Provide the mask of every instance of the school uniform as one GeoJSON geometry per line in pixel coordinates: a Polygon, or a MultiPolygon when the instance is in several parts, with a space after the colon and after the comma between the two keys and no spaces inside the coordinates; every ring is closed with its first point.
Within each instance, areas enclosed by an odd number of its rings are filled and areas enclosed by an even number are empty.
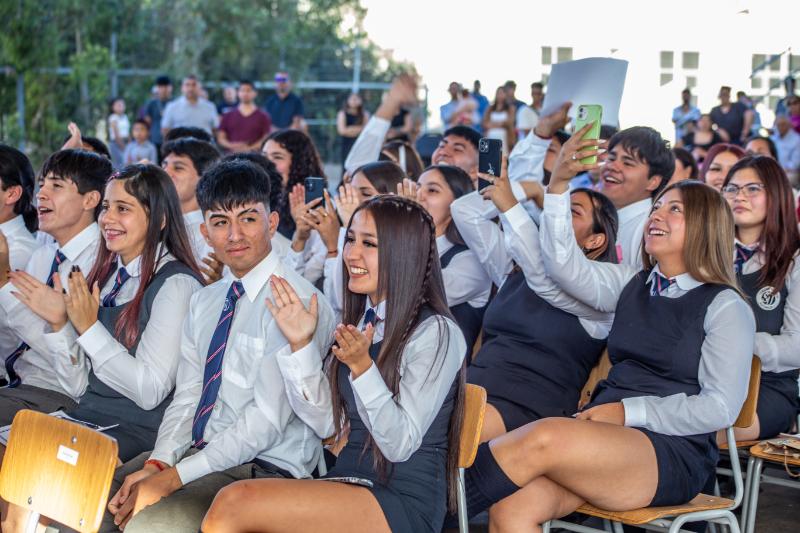
{"type": "MultiPolygon", "coordinates": [[[[29,232],[21,214],[1,224],[0,231],[7,240],[9,252],[9,265],[12,270],[24,270],[28,263],[33,253],[39,246],[35,237],[29,232]]],[[[0,358],[11,353],[16,349],[20,342],[14,330],[8,326],[3,309],[0,307],[0,353],[0,358]]],[[[0,376],[5,376],[5,368],[0,368],[0,376]]]]}
{"type": "MultiPolygon", "coordinates": [[[[11,387],[0,389],[0,425],[9,425],[18,410],[25,408],[47,412],[74,407],[80,395],[71,393],[59,379],[55,361],[45,340],[45,334],[51,331],[47,323],[10,293],[17,290],[11,282],[0,288],[0,306],[4,314],[4,325],[17,333],[19,343],[13,352],[2,354],[11,387]]],[[[68,287],[68,276],[73,266],[78,266],[86,275],[91,270],[100,242],[99,230],[96,223],[91,223],[62,247],[52,241],[41,246],[31,255],[26,272],[40,281],[52,283],[52,276],[57,273],[63,286],[68,287]]]]}
{"type": "Polygon", "coordinates": [[[749,307],[733,288],[700,282],[686,272],[668,280],[662,275],[657,264],[649,273],[631,266],[600,263],[588,260],[577,247],[572,229],[569,195],[548,195],[545,199],[541,236],[542,252],[547,273],[576,298],[601,311],[615,310],[615,317],[608,341],[609,355],[612,365],[608,378],[599,384],[588,407],[622,401],[625,414],[625,425],[637,429],[647,436],[654,448],[658,467],[658,485],[651,505],[670,505],[684,503],[699,493],[714,470],[717,460],[716,431],[729,427],[736,419],[747,395],[755,331],[755,320],[749,307]]]}
{"type": "MultiPolygon", "coordinates": [[[[315,290],[274,254],[270,254],[239,280],[229,273],[219,281],[196,292],[191,299],[180,342],[175,394],[164,415],[152,453],[140,455],[116,474],[115,483],[120,486],[126,474],[140,468],[148,458],[176,466],[183,488],[136,515],[125,529],[129,532],[162,530],[196,532],[217,491],[234,480],[255,477],[309,478],[321,451],[320,438],[293,412],[277,363],[276,354],[289,345],[263,302],[268,298],[273,300],[269,280],[273,274],[286,278],[306,304],[315,290]]],[[[315,338],[322,343],[328,343],[334,328],[333,314],[319,294],[319,318],[315,338]]]]}
{"type": "Polygon", "coordinates": [[[642,259],[641,255],[642,241],[645,225],[652,209],[652,199],[648,198],[629,205],[618,210],[619,228],[617,238],[617,252],[620,263],[640,268],[642,267],[642,259]]]}
{"type": "Polygon", "coordinates": [[[749,247],[737,242],[734,261],[740,286],[747,297],[756,319],[755,354],[762,360],[762,371],[757,410],[760,426],[759,440],[766,439],[791,430],[800,411],[800,399],[798,395],[798,380],[800,364],[800,291],[794,290],[800,283],[800,264],[796,258],[785,279],[784,285],[778,293],[759,284],[759,278],[765,265],[765,256],[757,250],[759,244],[749,247]]]}
{"type": "MultiPolygon", "coordinates": [[[[458,376],[467,348],[462,333],[454,321],[434,315],[428,308],[423,307],[418,325],[411,335],[403,352],[400,371],[399,394],[394,398],[375,364],[354,380],[346,364],[339,367],[338,382],[350,422],[348,441],[327,477],[355,477],[367,480],[373,485],[369,489],[382,509],[391,530],[397,533],[439,532],[445,516],[447,496],[446,467],[449,422],[455,403],[458,376]],[[389,477],[382,480],[373,463],[373,449],[363,450],[370,435],[390,465],[389,477]]],[[[334,431],[330,387],[322,363],[328,349],[315,341],[292,354],[288,347],[277,355],[290,400],[296,411],[320,436],[330,436],[334,431]]],[[[374,308],[368,309],[357,326],[364,329],[368,314],[376,320],[373,343],[369,351],[373,361],[377,358],[383,341],[386,304],[382,302],[374,308]]]]}
{"type": "Polygon", "coordinates": [[[312,231],[310,237],[306,242],[303,250],[299,252],[293,250],[290,246],[286,254],[285,261],[289,265],[299,274],[311,283],[322,288],[322,281],[324,273],[324,266],[327,254],[327,249],[318,232],[312,231]]]}
{"type": "Polygon", "coordinates": [[[538,228],[520,203],[499,216],[505,231],[489,221],[498,214],[493,204],[473,193],[459,199],[454,207],[454,217],[464,238],[473,245],[479,256],[491,257],[487,250],[494,249],[494,258],[503,261],[502,265],[490,264],[491,270],[497,274],[496,283],[501,287],[487,309],[483,325],[483,340],[481,348],[468,370],[467,381],[482,386],[487,390],[487,402],[498,410],[508,431],[547,416],[570,416],[576,412],[582,388],[603,351],[613,315],[607,312],[599,312],[581,303],[560,289],[545,273],[541,258],[538,228]]]}
{"type": "Polygon", "coordinates": [[[118,321],[137,293],[141,284],[141,255],[125,265],[119,260],[116,268],[102,285],[101,306],[98,310],[98,320],[79,336],[70,323],[57,332],[44,335],[56,364],[60,382],[70,394],[80,398],[78,406],[67,411],[70,416],[102,426],[120,425],[106,432],[118,441],[120,459],[124,462],[152,447],[165,410],[172,396],[177,371],[180,339],[175,333],[181,328],[192,294],[202,286],[199,276],[188,267],[167,254],[159,261],[157,269],[145,290],[138,318],[139,333],[133,344],[128,348],[116,335],[118,321]]]}

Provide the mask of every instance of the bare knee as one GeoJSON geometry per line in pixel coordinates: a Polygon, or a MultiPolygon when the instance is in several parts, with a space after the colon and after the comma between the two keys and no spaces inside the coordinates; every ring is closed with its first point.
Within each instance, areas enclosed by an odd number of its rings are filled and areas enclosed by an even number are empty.
{"type": "Polygon", "coordinates": [[[248,481],[240,481],[231,484],[223,488],[217,493],[211,506],[204,517],[201,527],[202,533],[226,533],[236,531],[235,519],[237,506],[241,506],[244,494],[251,491],[247,488],[248,481]]]}
{"type": "Polygon", "coordinates": [[[541,457],[556,448],[563,441],[565,425],[563,419],[553,418],[545,418],[521,427],[495,440],[492,447],[494,452],[496,446],[511,447],[515,448],[522,457],[541,457]]]}

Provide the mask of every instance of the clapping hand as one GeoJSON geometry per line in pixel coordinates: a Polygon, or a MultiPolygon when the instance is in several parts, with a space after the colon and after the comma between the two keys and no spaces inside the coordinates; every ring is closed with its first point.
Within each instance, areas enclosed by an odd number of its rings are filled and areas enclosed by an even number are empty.
{"type": "Polygon", "coordinates": [[[53,278],[54,288],[49,286],[23,271],[17,271],[9,273],[9,278],[17,290],[11,292],[15,297],[28,307],[37,315],[50,324],[53,331],[58,331],[65,325],[68,319],[63,288],[58,273],[54,273],[53,278]]]}
{"type": "Polygon", "coordinates": [[[329,255],[336,254],[341,225],[328,192],[324,190],[325,205],[309,211],[303,218],[304,223],[308,224],[313,228],[318,231],[322,240],[325,245],[329,255]]]}
{"type": "Polygon", "coordinates": [[[339,195],[337,199],[337,210],[342,222],[346,227],[348,225],[352,216],[356,209],[360,205],[360,201],[354,188],[349,184],[345,184],[339,187],[339,195]]]}
{"type": "Polygon", "coordinates": [[[96,281],[91,290],[83,274],[78,267],[75,266],[69,277],[69,293],[65,296],[66,310],[69,319],[80,336],[93,325],[97,320],[98,311],[100,304],[100,291],[98,283],[96,281]]]}
{"type": "Polygon", "coordinates": [[[369,351],[374,335],[374,327],[369,323],[363,332],[358,330],[355,326],[339,324],[336,329],[334,335],[336,343],[331,350],[335,357],[350,369],[352,378],[356,379],[372,366],[372,360],[370,356],[369,351]]]}
{"type": "Polygon", "coordinates": [[[318,303],[316,293],[311,296],[308,308],[304,305],[291,285],[284,279],[274,274],[270,279],[270,286],[274,303],[267,298],[265,302],[277,325],[289,343],[292,352],[296,352],[311,342],[317,325],[318,317],[318,303]]]}
{"type": "Polygon", "coordinates": [[[397,195],[409,199],[416,201],[417,199],[418,184],[412,180],[405,177],[401,182],[397,184],[397,195]]]}

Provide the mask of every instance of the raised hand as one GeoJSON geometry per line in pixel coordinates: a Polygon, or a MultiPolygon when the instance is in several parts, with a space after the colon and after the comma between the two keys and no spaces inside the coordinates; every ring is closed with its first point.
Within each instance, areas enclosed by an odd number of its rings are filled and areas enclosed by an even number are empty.
{"type": "Polygon", "coordinates": [[[337,201],[337,210],[342,222],[346,227],[348,225],[356,208],[360,205],[360,201],[354,188],[349,184],[345,184],[339,187],[339,195],[337,201]]]}
{"type": "Polygon", "coordinates": [[[82,149],[83,147],[82,135],[79,128],[75,122],[70,122],[68,126],[68,130],[70,134],[69,138],[62,147],[61,150],[70,149],[82,149]]]}
{"type": "Polygon", "coordinates": [[[369,323],[363,332],[359,331],[355,326],[339,324],[334,333],[336,344],[332,348],[332,352],[337,359],[349,367],[353,379],[357,378],[370,368],[373,363],[369,354],[369,350],[374,336],[374,327],[369,323]]]}
{"type": "Polygon", "coordinates": [[[292,352],[296,352],[311,342],[317,325],[318,317],[318,306],[317,295],[313,293],[307,310],[291,285],[284,279],[274,274],[270,279],[270,285],[274,304],[268,297],[265,302],[277,325],[289,343],[292,352]]]}
{"type": "Polygon", "coordinates": [[[566,102],[557,110],[550,114],[540,118],[534,130],[535,134],[543,138],[551,138],[559,129],[563,129],[569,121],[568,113],[572,104],[570,102],[566,102]]]}
{"type": "Polygon", "coordinates": [[[417,197],[418,188],[418,184],[412,180],[405,177],[401,182],[397,184],[397,195],[403,197],[416,201],[417,197]]]}
{"type": "Polygon", "coordinates": [[[211,284],[222,278],[225,265],[221,262],[214,252],[211,252],[208,256],[202,259],[202,264],[197,265],[205,278],[207,284],[211,284]]]}
{"type": "Polygon", "coordinates": [[[304,217],[304,221],[312,226],[319,234],[328,251],[329,257],[336,254],[341,225],[328,192],[324,190],[325,206],[312,210],[304,217]]]}
{"type": "Polygon", "coordinates": [[[69,293],[65,296],[66,310],[69,319],[80,336],[93,325],[97,320],[100,298],[100,291],[98,283],[96,281],[91,291],[83,274],[79,268],[71,272],[69,278],[69,293]]]}
{"type": "Polygon", "coordinates": [[[548,187],[548,192],[555,194],[560,194],[568,190],[570,180],[580,173],[592,170],[600,167],[600,162],[584,164],[579,161],[583,158],[599,155],[600,149],[606,145],[606,141],[591,139],[581,139],[591,128],[594,123],[590,123],[574,133],[566,143],[562,146],[561,151],[554,167],[548,187]]]}
{"type": "Polygon", "coordinates": [[[63,289],[57,272],[53,275],[54,287],[52,288],[22,270],[9,273],[9,279],[17,290],[11,292],[15,297],[28,307],[37,315],[50,324],[54,332],[59,330],[67,323],[67,314],[63,289]]]}

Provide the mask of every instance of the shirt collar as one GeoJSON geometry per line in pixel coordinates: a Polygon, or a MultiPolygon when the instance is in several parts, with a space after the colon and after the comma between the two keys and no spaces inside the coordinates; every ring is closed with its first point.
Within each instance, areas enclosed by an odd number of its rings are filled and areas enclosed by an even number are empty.
{"type": "Polygon", "coordinates": [[[124,267],[130,277],[134,278],[139,276],[141,271],[141,255],[130,261],[127,265],[123,264],[121,257],[119,259],[117,267],[118,269],[124,267]]]}
{"type": "Polygon", "coordinates": [[[618,210],[618,217],[620,226],[641,215],[649,213],[652,208],[652,200],[648,198],[629,205],[618,210]]]}
{"type": "MultiPolygon", "coordinates": [[[[366,302],[367,308],[371,308],[375,311],[378,318],[382,320],[386,320],[386,301],[385,299],[378,303],[377,306],[373,305],[369,297],[367,297],[366,302]]],[[[365,311],[366,314],[366,308],[365,311]]]]}
{"type": "MultiPolygon", "coordinates": [[[[261,290],[276,270],[280,262],[276,253],[271,252],[240,279],[244,288],[247,297],[251,303],[254,302],[261,290]]],[[[230,285],[235,279],[231,273],[225,276],[227,282],[226,286],[230,285]]]]}
{"type": "Polygon", "coordinates": [[[438,253],[440,256],[447,252],[453,245],[453,243],[447,239],[446,235],[442,235],[436,238],[436,244],[438,253]]]}
{"type": "Polygon", "coordinates": [[[25,224],[24,219],[22,215],[17,215],[17,216],[1,224],[0,225],[0,231],[5,235],[9,235],[18,231],[24,230],[27,231],[27,228],[25,224]]]}
{"type": "MultiPolygon", "coordinates": [[[[674,280],[674,281],[678,288],[684,291],[689,291],[704,284],[703,283],[695,279],[687,272],[686,272],[668,279],[674,280]]],[[[659,269],[659,265],[655,265],[651,271],[646,281],[647,284],[652,284],[657,274],[664,276],[659,269]]]]}
{"type": "Polygon", "coordinates": [[[198,209],[187,213],[183,215],[185,223],[194,224],[203,223],[204,219],[202,211],[198,209]]]}
{"type": "Polygon", "coordinates": [[[92,223],[69,241],[62,247],[59,248],[64,255],[70,262],[74,262],[80,254],[90,246],[96,243],[99,237],[99,228],[96,223],[92,223]]]}

